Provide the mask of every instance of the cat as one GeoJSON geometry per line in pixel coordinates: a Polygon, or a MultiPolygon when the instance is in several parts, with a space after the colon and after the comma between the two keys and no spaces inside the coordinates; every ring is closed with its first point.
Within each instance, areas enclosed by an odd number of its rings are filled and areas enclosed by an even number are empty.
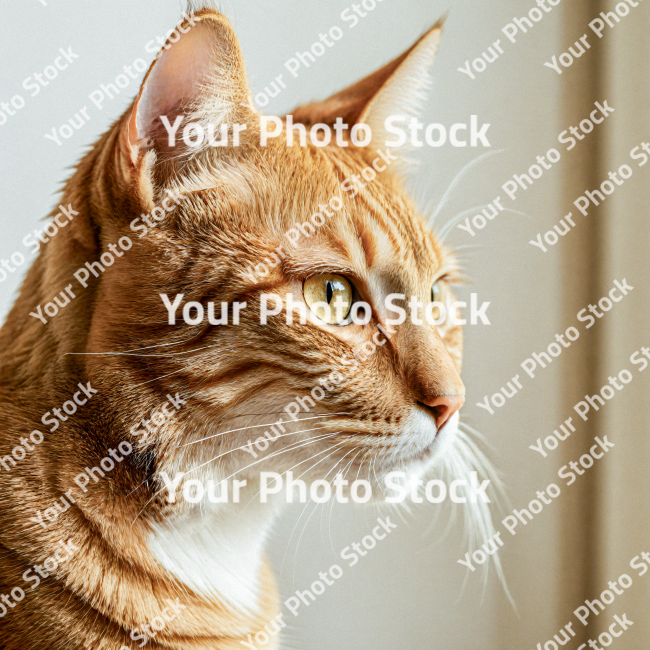
{"type": "MultiPolygon", "coordinates": [[[[428,302],[450,294],[459,271],[453,254],[436,239],[405,192],[397,152],[353,145],[289,146],[279,137],[260,147],[260,115],[252,104],[239,42],[227,18],[210,7],[198,8],[153,63],[133,104],[85,155],[63,189],[62,205],[75,209],[74,220],[42,248],[0,333],[0,468],[2,539],[0,645],[6,649],[214,648],[236,648],[264,629],[280,612],[274,578],[264,555],[264,542],[280,507],[280,499],[264,504],[257,498],[260,470],[299,473],[308,479],[330,478],[339,470],[376,482],[395,468],[420,474],[464,444],[457,417],[466,393],[461,379],[462,333],[461,325],[386,325],[385,297],[396,292],[428,302]],[[310,317],[306,325],[277,318],[260,325],[259,298],[263,292],[292,293],[297,302],[342,295],[349,304],[361,299],[371,306],[367,325],[310,317]],[[247,479],[242,504],[197,504],[164,498],[165,477],[180,480],[247,479]],[[248,303],[237,325],[169,323],[161,294],[193,302],[248,303]],[[208,125],[244,125],[238,146],[170,146],[163,117],[208,125]],[[283,235],[321,210],[331,213],[324,224],[291,243],[283,235]],[[252,457],[243,447],[275,423],[268,449],[252,457]],[[343,180],[379,169],[366,174],[354,198],[341,190],[343,180]],[[284,407],[299,398],[306,407],[294,422],[284,407]],[[266,260],[267,273],[253,278],[249,270],[266,260]]],[[[438,23],[402,55],[367,77],[326,100],[296,108],[292,120],[303,125],[368,124],[377,142],[384,142],[384,118],[416,111],[441,36],[438,23]]],[[[264,647],[278,647],[279,634],[264,647]]]]}

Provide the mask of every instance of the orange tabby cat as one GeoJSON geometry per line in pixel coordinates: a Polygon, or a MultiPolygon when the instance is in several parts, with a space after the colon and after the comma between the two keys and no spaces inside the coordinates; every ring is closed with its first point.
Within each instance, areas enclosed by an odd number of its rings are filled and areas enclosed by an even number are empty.
{"type": "MultiPolygon", "coordinates": [[[[228,21],[212,9],[202,9],[149,70],[136,101],[83,159],[63,190],[62,205],[77,211],[71,223],[42,249],[0,334],[0,469],[2,538],[0,560],[0,644],[4,649],[239,648],[280,612],[273,576],[262,554],[266,535],[280,505],[257,500],[260,470],[285,472],[299,465],[306,479],[324,478],[343,468],[374,482],[396,468],[423,473],[445,446],[454,447],[464,390],[460,377],[461,327],[405,324],[389,328],[385,297],[398,292],[430,303],[433,288],[445,295],[456,271],[453,259],[430,232],[402,188],[394,153],[382,148],[385,117],[414,110],[441,35],[437,25],[404,54],[365,79],[327,99],[295,110],[294,123],[368,124],[373,132],[372,147],[287,144],[282,136],[260,146],[260,116],[252,106],[239,43],[228,21]],[[371,305],[368,325],[309,317],[306,324],[277,317],[260,325],[260,294],[288,294],[309,305],[329,287],[371,305]],[[182,479],[247,479],[241,504],[195,504],[165,499],[163,477],[180,474],[182,479]],[[243,125],[238,146],[187,148],[181,139],[171,147],[161,116],[187,123],[243,125]],[[185,301],[227,303],[231,317],[235,302],[247,302],[237,325],[169,323],[161,294],[185,301]],[[250,438],[284,417],[282,432],[256,462],[242,449],[250,438]],[[326,207],[333,197],[339,197],[323,225],[292,243],[283,235],[326,207]],[[295,422],[287,417],[285,405],[327,383],[315,408],[307,407],[295,422]],[[342,181],[365,177],[356,196],[341,190],[342,181]],[[265,259],[269,273],[250,274],[265,259]],[[359,361],[353,350],[375,350],[359,361]]],[[[278,647],[278,635],[266,647],[278,647]]]]}

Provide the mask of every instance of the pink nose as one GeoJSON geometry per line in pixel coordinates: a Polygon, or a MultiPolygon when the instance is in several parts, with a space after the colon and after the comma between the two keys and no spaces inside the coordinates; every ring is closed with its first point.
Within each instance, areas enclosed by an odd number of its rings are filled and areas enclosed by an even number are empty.
{"type": "Polygon", "coordinates": [[[425,405],[433,411],[438,431],[440,431],[449,419],[463,406],[465,399],[465,395],[451,395],[449,396],[439,396],[421,403],[425,405]]]}

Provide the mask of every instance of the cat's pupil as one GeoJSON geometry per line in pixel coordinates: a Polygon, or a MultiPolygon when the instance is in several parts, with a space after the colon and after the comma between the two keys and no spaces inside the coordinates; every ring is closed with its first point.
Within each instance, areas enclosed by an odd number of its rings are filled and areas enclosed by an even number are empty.
{"type": "Polygon", "coordinates": [[[327,280],[326,291],[326,302],[329,304],[331,301],[333,294],[333,289],[332,282],[328,281],[327,280]]]}

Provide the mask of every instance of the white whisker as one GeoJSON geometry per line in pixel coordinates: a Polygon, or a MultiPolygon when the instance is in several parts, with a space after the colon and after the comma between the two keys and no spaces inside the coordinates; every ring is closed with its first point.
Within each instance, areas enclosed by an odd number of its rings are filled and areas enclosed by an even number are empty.
{"type": "MultiPolygon", "coordinates": [[[[277,423],[266,423],[268,424],[254,425],[250,427],[245,427],[224,432],[196,440],[182,445],[178,445],[177,447],[185,447],[191,445],[196,444],[200,442],[218,437],[226,434],[250,429],[266,427],[277,423]]],[[[336,413],[326,414],[308,418],[302,418],[297,422],[300,422],[314,419],[318,419],[322,417],[329,417],[334,415],[349,414],[344,412],[338,412],[336,413]]]]}
{"type": "Polygon", "coordinates": [[[475,158],[464,166],[454,178],[445,192],[432,216],[430,217],[429,224],[433,226],[436,218],[448,200],[450,196],[464,175],[473,167],[483,160],[493,155],[504,152],[504,149],[487,152],[475,158]]]}
{"type": "MultiPolygon", "coordinates": [[[[320,439],[329,438],[342,432],[334,432],[336,433],[316,436],[306,441],[300,441],[297,443],[293,443],[287,448],[264,457],[239,470],[230,476],[222,480],[221,482],[228,480],[240,472],[268,459],[291,450],[301,447],[303,442],[311,443],[320,439]],[[291,445],[297,445],[292,448],[291,445]]],[[[209,460],[188,471],[181,474],[180,478],[188,475],[196,471],[202,467],[211,463],[227,455],[246,448],[243,446],[232,449],[209,460]]],[[[165,487],[154,493],[150,499],[145,504],[136,517],[132,524],[133,525],[139,516],[154,498],[164,491],[165,487]]],[[[326,428],[327,427],[318,427],[317,429],[305,430],[283,434],[278,437],[284,437],[290,435],[294,435],[314,430],[326,428]]]]}
{"type": "MultiPolygon", "coordinates": [[[[481,435],[462,422],[453,442],[436,461],[433,468],[440,471],[447,480],[465,478],[475,471],[489,479],[494,492],[494,500],[497,507],[504,496],[504,488],[502,480],[486,456],[472,439],[470,434],[482,441],[481,435]]],[[[480,542],[484,543],[493,538],[496,533],[489,504],[478,498],[476,503],[465,503],[463,511],[469,550],[471,554],[478,546],[480,542]]],[[[508,587],[497,550],[491,557],[500,582],[510,602],[516,612],[516,605],[508,587]]],[[[487,565],[483,582],[484,592],[487,584],[487,565]]],[[[468,573],[464,581],[463,588],[468,580],[468,573]]]]}

